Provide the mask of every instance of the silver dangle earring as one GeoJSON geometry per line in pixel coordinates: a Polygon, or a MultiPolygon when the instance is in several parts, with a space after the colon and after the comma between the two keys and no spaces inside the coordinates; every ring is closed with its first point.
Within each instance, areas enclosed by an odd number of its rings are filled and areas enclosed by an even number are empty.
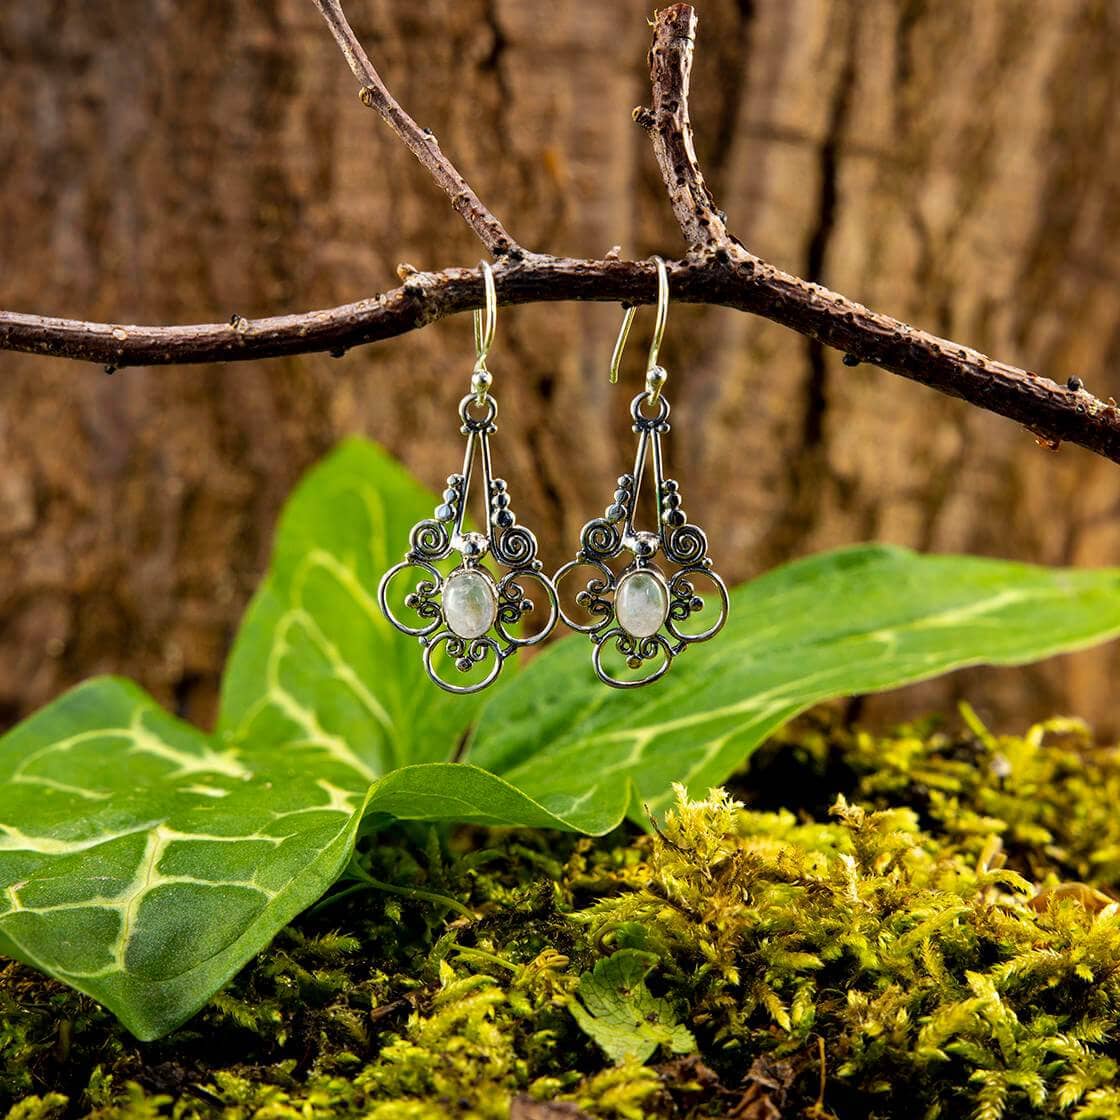
{"type": "Polygon", "coordinates": [[[517,648],[541,642],[554,628],[559,614],[555,584],[543,573],[534,533],[516,523],[506,481],[493,477],[489,438],[496,430],[497,401],[489,392],[493,379],[486,362],[495,335],[497,308],[495,281],[489,263],[482,261],[486,312],[474,311],[476,358],[469,394],[459,402],[460,431],[467,437],[462,472],[448,477],[442,501],[431,518],[420,521],[412,529],[406,558],[383,575],[377,593],[381,609],[395,629],[419,639],[425,668],[434,682],[451,693],[474,693],[495,681],[506,658],[517,648]],[[476,453],[480,453],[487,508],[487,532],[464,530],[466,511],[475,465],[476,453]],[[528,637],[509,632],[536,606],[525,594],[524,580],[535,580],[548,606],[543,627],[528,637]],[[389,604],[391,580],[410,567],[419,580],[402,602],[418,617],[416,626],[397,618],[389,604]],[[460,674],[475,672],[476,679],[461,684],[441,678],[433,658],[440,647],[460,674]],[[444,577],[435,564],[456,552],[462,560],[444,577]],[[488,556],[496,567],[508,569],[497,577],[482,563],[488,556]]]}
{"type": "MultiPolygon", "coordinates": [[[[599,679],[616,688],[632,688],[651,683],[663,676],[688,644],[712,639],[726,622],[729,604],[726,587],[707,555],[707,538],[698,526],[688,523],[677,482],[663,474],[662,436],[668,432],[670,407],[663,393],[668,374],[657,362],[668,313],[669,287],[665,263],[655,256],[658,279],[657,316],[648,358],[645,390],[634,398],[630,407],[638,443],[633,473],[620,476],[613,500],[603,516],[584,525],[576,558],[562,567],[553,578],[558,587],[565,576],[581,567],[595,570],[575,601],[590,617],[590,623],[573,620],[561,606],[561,616],[570,628],[589,634],[594,644],[592,662],[599,679]],[[657,522],[657,531],[635,529],[635,516],[647,460],[652,452],[657,522]],[[604,654],[612,644],[630,671],[647,671],[636,677],[617,676],[614,668],[604,664],[604,654]],[[608,564],[626,552],[633,558],[617,575],[608,564]],[[703,615],[704,628],[690,633],[684,628],[690,617],[703,615]]],[[[616,382],[620,360],[637,307],[627,309],[611,362],[611,383],[616,382]]]]}

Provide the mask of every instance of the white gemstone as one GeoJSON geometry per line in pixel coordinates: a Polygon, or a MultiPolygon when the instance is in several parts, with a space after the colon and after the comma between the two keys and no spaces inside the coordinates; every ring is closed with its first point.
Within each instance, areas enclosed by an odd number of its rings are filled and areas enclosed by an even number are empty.
{"type": "Polygon", "coordinates": [[[616,612],[619,623],[626,632],[637,639],[654,635],[665,622],[668,611],[668,598],[666,589],[662,581],[649,572],[639,570],[623,577],[616,591],[616,612]]]}
{"type": "Polygon", "coordinates": [[[445,585],[442,596],[444,618],[450,630],[459,637],[466,639],[478,638],[487,632],[495,620],[497,608],[496,597],[491,580],[479,570],[460,570],[449,577],[445,585]]]}

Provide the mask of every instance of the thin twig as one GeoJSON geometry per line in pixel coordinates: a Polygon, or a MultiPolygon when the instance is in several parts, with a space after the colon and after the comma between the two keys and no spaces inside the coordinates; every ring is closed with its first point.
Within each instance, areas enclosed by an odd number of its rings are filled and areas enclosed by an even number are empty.
{"type": "Polygon", "coordinates": [[[376,110],[428,171],[437,184],[450,198],[453,206],[494,257],[523,255],[524,251],[480,199],[440,148],[436,137],[430,129],[421,128],[394,98],[369,59],[350,26],[338,0],[314,0],[355,76],[361,84],[360,97],[364,105],[376,110]]]}
{"type": "MultiPolygon", "coordinates": [[[[689,5],[678,4],[657,14],[651,65],[654,111],[639,110],[635,117],[650,130],[673,206],[690,250],[689,259],[670,264],[670,284],[674,300],[726,306],[765,317],[864,362],[872,364],[1018,422],[1048,443],[1072,442],[1120,464],[1120,409],[1091,395],[1074,380],[1066,387],[1038,374],[1006,364],[873,311],[824,288],[782,271],[749,253],[728,231],[698,167],[691,139],[687,97],[696,19],[689,5]]],[[[91,361],[114,367],[232,361],[316,352],[344,353],[347,348],[402,334],[444,317],[479,306],[481,288],[479,271],[454,268],[434,273],[411,273],[400,287],[374,298],[327,310],[250,321],[236,316],[227,323],[172,327],[147,327],[91,323],[0,311],[0,348],[91,361]]],[[[651,263],[620,260],[579,260],[531,254],[519,257],[509,249],[494,273],[501,304],[575,300],[650,303],[656,298],[655,270],[651,263]]],[[[437,150],[419,144],[416,124],[400,111],[406,126],[386,115],[414,152],[436,153],[437,179],[454,199],[464,188],[479,207],[468,221],[495,253],[506,233],[437,150]]],[[[335,0],[317,0],[360,80],[373,76],[389,106],[396,106],[356,43],[335,0]]]]}
{"type": "Polygon", "coordinates": [[[633,115],[636,122],[648,131],[672,208],[691,253],[730,247],[733,242],[725,226],[725,216],[718,209],[700,170],[694,146],[689,110],[690,81],[697,20],[694,9],[688,4],[678,3],[657,13],[654,23],[654,39],[648,58],[651,76],[652,110],[636,109],[633,115]]]}

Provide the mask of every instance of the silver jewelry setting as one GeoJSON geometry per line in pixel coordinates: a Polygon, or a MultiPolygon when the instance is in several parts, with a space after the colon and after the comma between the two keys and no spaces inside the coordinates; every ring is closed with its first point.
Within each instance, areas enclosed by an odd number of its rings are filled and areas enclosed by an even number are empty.
{"type": "Polygon", "coordinates": [[[707,537],[701,528],[687,521],[677,481],[664,477],[661,438],[668,430],[669,402],[661,395],[652,416],[643,413],[649,395],[645,391],[632,400],[631,412],[639,439],[634,471],[619,477],[614,499],[602,516],[584,525],[576,558],[563,566],[553,578],[557,588],[569,573],[587,565],[597,570],[575,598],[592,619],[587,624],[574,619],[561,607],[561,617],[570,628],[589,634],[594,644],[592,663],[600,681],[617,688],[635,688],[660,679],[687,645],[715,637],[726,621],[729,605],[727,589],[708,555],[707,537]],[[634,517],[645,466],[651,450],[658,519],[658,531],[636,530],[634,517]],[[657,615],[636,611],[628,615],[625,605],[627,585],[640,578],[659,591],[664,605],[661,622],[654,628],[647,624],[657,615]],[[719,601],[720,615],[705,630],[692,634],[683,628],[689,618],[704,609],[704,597],[698,589],[707,582],[719,601]],[[612,642],[631,670],[653,663],[651,671],[631,681],[613,676],[603,662],[604,651],[612,642]],[[633,560],[616,576],[607,562],[629,552],[633,560]]]}
{"type": "Polygon", "coordinates": [[[398,631],[417,638],[423,649],[423,663],[430,678],[448,692],[463,694],[478,692],[495,681],[506,658],[517,648],[538,644],[552,631],[560,614],[555,584],[543,571],[535,535],[516,521],[506,480],[493,477],[489,438],[496,430],[497,402],[488,390],[493,380],[485,365],[496,318],[496,294],[489,266],[483,262],[487,301],[485,326],[480,312],[476,312],[475,328],[478,357],[472,379],[472,391],[459,404],[461,431],[467,437],[463,470],[450,476],[434,516],[414,525],[405,559],[385,572],[378,587],[378,602],[387,619],[398,631]],[[464,529],[475,461],[480,456],[487,503],[487,533],[464,529]],[[548,603],[548,615],[542,628],[527,637],[510,631],[536,608],[525,592],[525,581],[536,581],[548,603]],[[418,619],[412,624],[397,617],[389,605],[389,588],[395,576],[412,568],[416,584],[403,603],[418,619]],[[441,677],[432,658],[441,648],[461,674],[491,662],[483,678],[464,685],[441,677]],[[435,564],[456,553],[462,558],[445,577],[435,564]],[[486,556],[508,571],[498,577],[482,564],[486,556]]]}
{"type": "MultiPolygon", "coordinates": [[[[571,629],[589,634],[594,644],[592,664],[600,680],[616,689],[640,687],[660,679],[687,645],[712,639],[726,623],[729,607],[727,588],[708,555],[707,537],[700,527],[688,522],[677,481],[664,476],[662,438],[669,430],[670,402],[661,394],[668,374],[656,363],[667,314],[668,282],[664,262],[656,258],[659,282],[658,316],[647,366],[646,389],[632,400],[630,408],[638,443],[633,472],[619,476],[614,497],[603,516],[588,522],[581,532],[579,552],[553,576],[557,588],[568,574],[586,566],[595,570],[575,599],[591,619],[580,623],[560,607],[561,617],[571,629]],[[635,516],[646,464],[652,456],[657,522],[656,531],[636,529],[635,516]],[[631,680],[614,676],[603,662],[604,652],[612,643],[632,671],[652,666],[644,675],[631,680]],[[718,600],[719,614],[703,631],[688,633],[684,624],[705,608],[704,588],[718,600]],[[632,556],[630,562],[617,576],[608,563],[627,552],[632,556]]],[[[611,363],[611,381],[616,380],[621,355],[636,309],[627,311],[611,363]]]]}

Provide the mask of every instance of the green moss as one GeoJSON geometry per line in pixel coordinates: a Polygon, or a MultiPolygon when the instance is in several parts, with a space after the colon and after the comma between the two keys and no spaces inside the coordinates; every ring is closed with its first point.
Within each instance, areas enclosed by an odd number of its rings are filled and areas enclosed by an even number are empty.
{"type": "Polygon", "coordinates": [[[1018,737],[993,737],[968,710],[959,734],[921,726],[881,738],[831,725],[823,716],[803,721],[761,751],[730,793],[715,791],[702,802],[681,798],[652,837],[621,832],[599,841],[533,833],[397,829],[364,838],[354,877],[291,927],[187,1028],[158,1043],[137,1044],[91,1001],[14,964],[0,970],[0,1102],[20,1119],[181,1117],[185,1120],[508,1117],[513,1101],[568,1102],[568,1111],[610,1118],[740,1116],[1120,1118],[1120,905],[1120,751],[1094,747],[1082,724],[1056,720],[1018,737]]]}

